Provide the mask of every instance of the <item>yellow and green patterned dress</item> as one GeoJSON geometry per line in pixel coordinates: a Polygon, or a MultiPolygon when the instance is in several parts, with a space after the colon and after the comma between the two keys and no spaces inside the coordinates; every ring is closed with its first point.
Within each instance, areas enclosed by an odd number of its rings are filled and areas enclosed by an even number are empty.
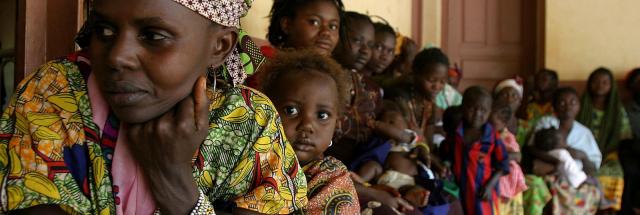
{"type": "MultiPolygon", "coordinates": [[[[40,205],[58,205],[64,210],[72,214],[115,214],[116,199],[111,176],[111,161],[119,123],[115,116],[110,115],[107,128],[101,131],[92,118],[92,110],[86,80],[90,72],[89,62],[79,54],[73,54],[64,59],[49,62],[24,80],[18,87],[7,108],[0,118],[0,178],[2,199],[0,213],[40,205]]],[[[209,90],[208,95],[213,102],[210,107],[210,126],[208,135],[198,151],[194,161],[193,174],[198,186],[207,196],[211,202],[218,201],[232,202],[238,207],[267,214],[290,213],[307,205],[305,176],[297,161],[295,154],[285,137],[277,112],[267,97],[251,89],[240,86],[209,90]]]]}
{"type": "MultiPolygon", "coordinates": [[[[622,198],[624,187],[624,176],[622,166],[620,162],[617,149],[618,143],[607,143],[597,142],[601,147],[604,158],[597,177],[601,185],[604,196],[606,200],[601,207],[604,208],[610,208],[617,211],[621,209],[622,198]],[[604,154],[609,147],[615,148],[610,153],[604,154]]],[[[631,128],[625,108],[621,107],[621,123],[619,140],[630,139],[632,136],[631,128]]],[[[605,120],[605,112],[601,110],[595,109],[593,111],[593,115],[590,129],[597,138],[601,131],[602,133],[600,124],[605,120]]]]}

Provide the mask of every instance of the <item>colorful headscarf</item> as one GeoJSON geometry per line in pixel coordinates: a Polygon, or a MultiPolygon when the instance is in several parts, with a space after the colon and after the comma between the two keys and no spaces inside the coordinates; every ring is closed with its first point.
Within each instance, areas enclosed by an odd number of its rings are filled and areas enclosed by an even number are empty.
{"type": "MultiPolygon", "coordinates": [[[[223,26],[230,27],[234,27],[239,29],[237,44],[225,61],[221,67],[215,69],[215,74],[220,75],[223,79],[236,85],[242,84],[247,75],[252,75],[264,61],[264,57],[257,46],[250,38],[240,27],[240,18],[247,14],[253,0],[173,0],[212,21],[223,26]]],[[[82,48],[88,48],[91,29],[90,25],[91,21],[87,20],[82,28],[76,37],[76,43],[82,48]]]]}
{"type": "Polygon", "coordinates": [[[520,77],[516,76],[517,77],[501,80],[503,81],[498,82],[496,86],[494,88],[494,94],[497,94],[502,90],[508,87],[511,87],[515,89],[522,98],[523,94],[523,85],[522,80],[520,77]]]}
{"type": "Polygon", "coordinates": [[[258,68],[264,60],[264,56],[262,56],[259,49],[246,33],[240,29],[240,18],[246,15],[251,5],[252,0],[174,0],[174,1],[194,11],[216,23],[228,27],[235,27],[239,29],[238,45],[227,58],[224,65],[218,69],[217,74],[222,74],[226,80],[231,79],[233,85],[238,85],[243,83],[247,76],[253,74],[258,68]]]}
{"type": "Polygon", "coordinates": [[[453,68],[449,68],[448,73],[448,77],[456,78],[461,79],[463,75],[462,69],[457,66],[459,65],[455,64],[453,68]]]}

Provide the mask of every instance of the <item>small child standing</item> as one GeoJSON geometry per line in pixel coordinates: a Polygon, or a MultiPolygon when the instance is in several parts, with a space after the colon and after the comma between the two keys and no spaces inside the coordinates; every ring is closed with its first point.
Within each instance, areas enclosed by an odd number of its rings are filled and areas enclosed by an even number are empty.
{"type": "Polygon", "coordinates": [[[491,113],[492,97],[488,91],[480,87],[475,86],[469,88],[464,92],[462,104],[463,121],[457,128],[455,134],[449,135],[441,147],[445,161],[450,162],[455,179],[460,189],[460,197],[465,214],[497,214],[498,190],[498,183],[501,176],[509,172],[508,156],[504,145],[497,133],[488,121],[491,113]]]}
{"type": "MultiPolygon", "coordinates": [[[[308,182],[308,194],[309,203],[303,210],[295,213],[308,214],[357,214],[360,210],[357,194],[349,172],[344,164],[335,158],[323,155],[326,149],[331,146],[336,124],[343,110],[343,103],[341,93],[345,93],[346,81],[338,64],[331,59],[318,53],[306,50],[295,52],[280,52],[266,67],[259,80],[263,84],[262,91],[273,100],[274,105],[281,117],[286,136],[290,141],[308,182]]],[[[285,156],[295,156],[285,151],[285,156]]],[[[261,122],[266,124],[272,122],[261,122]]]]}
{"type": "Polygon", "coordinates": [[[491,117],[491,122],[495,129],[498,133],[499,137],[503,142],[509,156],[509,167],[510,173],[501,177],[499,183],[500,197],[499,206],[500,214],[505,214],[520,215],[524,214],[522,192],[527,189],[523,172],[519,164],[520,159],[521,157],[519,145],[514,135],[507,128],[507,123],[510,121],[513,114],[510,106],[505,104],[494,104],[491,117]]]}

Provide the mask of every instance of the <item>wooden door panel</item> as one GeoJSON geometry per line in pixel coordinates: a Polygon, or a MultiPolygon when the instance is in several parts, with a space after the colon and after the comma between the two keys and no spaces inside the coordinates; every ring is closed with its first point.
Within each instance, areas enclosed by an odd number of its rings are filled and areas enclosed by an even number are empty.
{"type": "Polygon", "coordinates": [[[496,81],[519,74],[524,66],[524,51],[525,43],[532,42],[523,33],[523,14],[534,14],[532,13],[523,13],[523,0],[444,0],[445,20],[443,28],[443,49],[449,55],[451,62],[459,64],[465,74],[461,84],[461,89],[470,85],[481,85],[489,88],[493,86],[496,81]]]}

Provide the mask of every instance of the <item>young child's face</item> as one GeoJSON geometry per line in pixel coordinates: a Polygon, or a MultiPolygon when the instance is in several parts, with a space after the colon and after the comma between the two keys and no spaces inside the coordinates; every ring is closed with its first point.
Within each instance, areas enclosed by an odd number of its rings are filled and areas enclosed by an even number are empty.
{"type": "Polygon", "coordinates": [[[323,73],[313,71],[311,72],[299,72],[286,74],[273,84],[279,84],[274,97],[274,104],[281,116],[286,136],[292,145],[301,164],[305,164],[314,160],[321,159],[323,153],[328,147],[331,142],[337,121],[339,104],[338,97],[339,95],[335,81],[328,75],[323,73]]]}
{"type": "Polygon", "coordinates": [[[295,48],[312,48],[324,55],[330,55],[338,43],[340,23],[340,19],[337,8],[332,1],[322,0],[316,0],[298,9],[293,18],[283,18],[281,22],[282,30],[288,34],[286,45],[295,48]]]}
{"type": "Polygon", "coordinates": [[[395,111],[385,111],[380,120],[383,122],[387,123],[396,127],[400,129],[407,129],[408,125],[404,117],[401,112],[395,111]]]}
{"type": "Polygon", "coordinates": [[[491,112],[492,99],[488,96],[484,96],[474,99],[470,99],[471,101],[462,104],[463,112],[463,118],[469,127],[479,129],[487,122],[491,112]]]}
{"type": "Polygon", "coordinates": [[[376,74],[382,73],[392,62],[394,58],[394,53],[396,44],[396,40],[395,35],[393,35],[388,32],[376,32],[374,46],[371,52],[372,52],[371,60],[367,63],[367,68],[376,74]]]}
{"type": "Polygon", "coordinates": [[[334,53],[335,55],[335,59],[348,69],[362,70],[369,61],[371,57],[371,47],[373,46],[374,36],[374,28],[372,24],[363,20],[353,20],[347,31],[347,36],[345,43],[340,42],[334,53]]]}
{"type": "Polygon", "coordinates": [[[500,119],[499,113],[497,113],[493,112],[490,117],[490,120],[495,130],[500,131],[502,131],[506,126],[502,119],[500,119]]]}
{"type": "Polygon", "coordinates": [[[442,91],[447,80],[447,75],[448,69],[446,65],[442,64],[432,64],[422,68],[428,71],[424,71],[417,73],[415,78],[416,84],[419,90],[423,92],[425,96],[431,99],[435,99],[436,95],[441,91],[442,91]]]}
{"type": "Polygon", "coordinates": [[[611,79],[608,75],[604,74],[599,74],[594,76],[594,77],[589,84],[589,89],[592,94],[596,96],[607,96],[609,93],[611,89],[611,79]]]}
{"type": "Polygon", "coordinates": [[[558,100],[554,106],[554,110],[557,118],[561,120],[574,120],[577,115],[579,111],[580,107],[580,102],[576,94],[570,93],[563,93],[558,100]]]}

